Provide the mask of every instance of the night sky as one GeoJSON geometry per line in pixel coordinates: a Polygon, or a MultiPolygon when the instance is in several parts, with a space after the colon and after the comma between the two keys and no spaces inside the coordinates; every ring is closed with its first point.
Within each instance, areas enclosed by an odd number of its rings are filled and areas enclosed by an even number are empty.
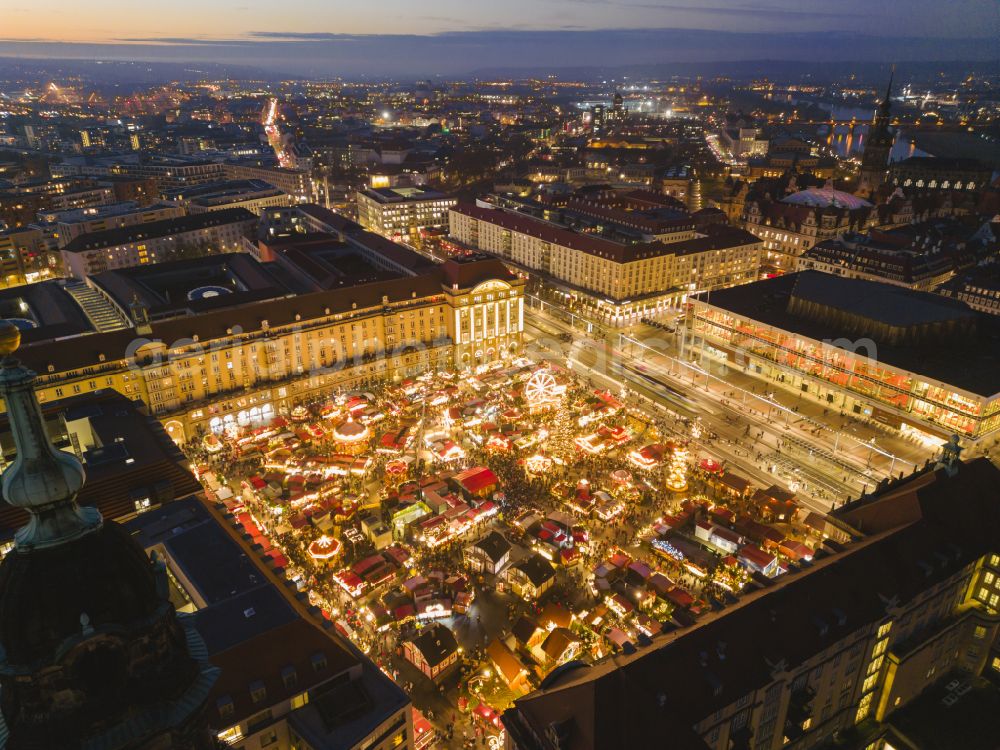
{"type": "Polygon", "coordinates": [[[485,67],[649,64],[658,62],[757,59],[893,59],[985,59],[998,57],[996,40],[1000,37],[1000,2],[993,0],[774,0],[657,2],[653,0],[489,0],[380,0],[372,3],[338,0],[177,0],[150,2],[135,0],[1,0],[0,55],[230,62],[304,73],[331,72],[343,74],[460,73],[485,67]]]}

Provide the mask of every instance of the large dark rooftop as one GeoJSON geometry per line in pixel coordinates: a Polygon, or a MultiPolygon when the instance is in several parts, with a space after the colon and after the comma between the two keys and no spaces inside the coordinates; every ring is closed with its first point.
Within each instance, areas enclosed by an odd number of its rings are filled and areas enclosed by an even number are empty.
{"type": "Polygon", "coordinates": [[[91,332],[92,327],[81,309],[70,295],[65,292],[60,281],[51,280],[13,287],[0,291],[0,318],[20,320],[21,337],[23,344],[91,332]]]}
{"type": "Polygon", "coordinates": [[[251,302],[283,297],[291,292],[287,289],[250,255],[243,253],[223,254],[106,271],[92,276],[89,281],[110,298],[123,310],[128,311],[135,300],[144,305],[152,318],[163,317],[172,314],[203,312],[251,302]]]}
{"type": "Polygon", "coordinates": [[[847,279],[815,271],[803,271],[696,296],[698,300],[748,319],[818,341],[827,341],[836,347],[838,339],[868,337],[877,345],[877,358],[884,363],[984,396],[992,396],[1000,392],[1000,326],[988,316],[978,314],[962,302],[926,292],[919,292],[892,285],[856,279],[847,279]],[[975,322],[971,336],[940,340],[931,345],[893,344],[874,332],[880,324],[903,328],[956,321],[975,322]],[[871,331],[847,331],[841,323],[812,316],[807,317],[790,310],[794,298],[838,310],[872,322],[871,331]]]}
{"type": "Polygon", "coordinates": [[[83,234],[75,238],[64,248],[63,252],[73,253],[125,244],[133,242],[186,233],[238,222],[257,222],[257,217],[245,208],[237,207],[188,216],[162,220],[136,225],[83,234]]]}

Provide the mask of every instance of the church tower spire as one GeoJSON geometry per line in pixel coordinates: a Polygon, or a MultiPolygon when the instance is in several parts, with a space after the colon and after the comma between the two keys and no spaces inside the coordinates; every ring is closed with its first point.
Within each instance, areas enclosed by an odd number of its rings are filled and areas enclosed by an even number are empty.
{"type": "Polygon", "coordinates": [[[76,457],[52,445],[35,392],[35,373],[13,358],[21,337],[16,326],[0,320],[0,393],[5,401],[17,454],[0,481],[5,501],[28,512],[30,521],[16,532],[14,549],[0,562],[0,750],[17,750],[106,748],[116,750],[208,750],[216,745],[204,717],[205,702],[219,671],[207,663],[204,644],[189,618],[179,616],[170,600],[166,568],[161,560],[152,560],[121,525],[103,519],[97,509],[79,506],[76,496],[85,483],[85,471],[76,457]]]}
{"type": "Polygon", "coordinates": [[[2,494],[8,504],[28,510],[31,521],[15,533],[16,544],[23,548],[41,548],[61,544],[97,530],[102,526],[101,514],[94,508],[80,508],[75,497],[85,481],[85,471],[76,456],[58,449],[51,443],[34,390],[36,374],[22,365],[13,355],[19,344],[21,334],[13,324],[5,323],[0,326],[0,388],[9,417],[17,452],[16,458],[2,475],[2,494]]]}
{"type": "Polygon", "coordinates": [[[858,185],[857,194],[867,198],[882,185],[886,177],[890,154],[894,140],[894,135],[890,129],[891,119],[891,95],[894,76],[894,66],[890,76],[885,95],[878,106],[867,134],[863,153],[858,185]]]}

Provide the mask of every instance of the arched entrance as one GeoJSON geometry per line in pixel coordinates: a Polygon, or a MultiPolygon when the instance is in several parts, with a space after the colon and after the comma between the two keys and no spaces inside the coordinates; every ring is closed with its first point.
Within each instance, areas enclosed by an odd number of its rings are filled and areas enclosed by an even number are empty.
{"type": "Polygon", "coordinates": [[[183,445],[186,441],[186,436],[183,424],[177,420],[170,420],[163,425],[167,433],[174,442],[179,446],[183,445]]]}

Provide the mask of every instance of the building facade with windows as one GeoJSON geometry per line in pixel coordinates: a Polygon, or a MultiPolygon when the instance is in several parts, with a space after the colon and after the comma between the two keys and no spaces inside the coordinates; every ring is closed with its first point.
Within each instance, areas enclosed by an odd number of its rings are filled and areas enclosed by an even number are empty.
{"type": "Polygon", "coordinates": [[[975,263],[975,253],[965,243],[920,233],[916,226],[902,230],[886,232],[871,230],[865,234],[848,233],[838,238],[821,242],[806,251],[796,259],[796,270],[815,270],[839,276],[893,284],[912,289],[929,291],[949,280],[959,270],[975,263]]]}
{"type": "Polygon", "coordinates": [[[728,226],[707,227],[707,233],[670,243],[659,242],[624,244],[596,236],[572,231],[558,225],[511,211],[481,206],[461,205],[450,211],[450,233],[453,238],[466,245],[489,253],[529,273],[535,273],[585,300],[596,316],[616,325],[625,325],[643,316],[678,308],[691,292],[744,283],[757,279],[762,242],[748,232],[728,226]]]}
{"type": "Polygon", "coordinates": [[[420,245],[422,230],[447,228],[449,210],[458,203],[455,198],[439,191],[424,187],[398,187],[394,188],[369,188],[356,193],[358,220],[361,225],[388,238],[420,245]]]}
{"type": "Polygon", "coordinates": [[[65,272],[79,280],[104,271],[156,263],[168,259],[175,253],[198,252],[220,253],[242,250],[244,238],[250,237],[256,229],[258,217],[243,208],[234,208],[193,216],[186,216],[80,235],[60,250],[65,272]]]}
{"type": "Polygon", "coordinates": [[[847,193],[829,188],[807,188],[777,200],[748,198],[744,205],[743,224],[745,229],[763,241],[762,267],[769,273],[787,273],[795,270],[798,257],[819,243],[836,238],[848,232],[862,232],[875,224],[877,217],[870,203],[847,193]]]}
{"type": "Polygon", "coordinates": [[[691,355],[714,367],[736,367],[776,385],[812,397],[831,407],[922,439],[940,442],[954,434],[978,441],[1000,430],[1000,368],[997,356],[1000,333],[989,316],[980,315],[960,301],[881,283],[839,277],[814,271],[805,271],[695,298],[689,313],[686,336],[691,355]]]}
{"type": "MultiPolygon", "coordinates": [[[[106,272],[88,280],[107,314],[123,321],[121,329],[101,332],[60,319],[26,333],[23,357],[39,370],[38,393],[43,402],[107,387],[144,402],[177,442],[183,442],[200,430],[220,432],[251,424],[266,424],[278,413],[330,389],[419,373],[431,368],[472,368],[521,352],[524,284],[495,259],[469,256],[440,265],[428,264],[418,254],[373,235],[382,245],[372,242],[370,266],[380,279],[340,285],[335,272],[341,255],[355,245],[320,249],[336,256],[332,261],[319,254],[285,261],[284,283],[248,254],[233,254],[106,272]],[[71,334],[60,341],[48,336],[71,334]]],[[[351,269],[362,261],[353,253],[351,269]]]]}

